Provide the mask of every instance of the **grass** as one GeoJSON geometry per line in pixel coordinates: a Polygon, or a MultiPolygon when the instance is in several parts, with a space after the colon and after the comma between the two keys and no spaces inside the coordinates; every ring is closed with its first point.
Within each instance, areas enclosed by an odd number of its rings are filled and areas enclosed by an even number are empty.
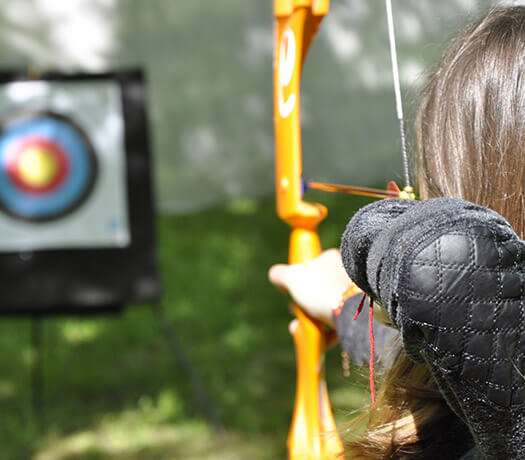
{"type": "MultiPolygon", "coordinates": [[[[164,288],[163,305],[193,367],[204,383],[226,428],[224,436],[216,436],[195,406],[190,385],[170,350],[151,305],[133,305],[123,315],[91,318],[49,318],[44,321],[44,374],[45,420],[42,429],[38,428],[31,406],[30,369],[33,358],[30,347],[30,321],[24,318],[2,318],[0,329],[0,459],[73,460],[116,459],[273,459],[285,457],[285,443],[293,404],[295,377],[293,345],[287,330],[288,316],[286,296],[274,289],[265,278],[270,264],[286,260],[288,227],[276,218],[272,199],[239,200],[190,215],[164,216],[158,219],[160,269],[164,288]]],[[[366,379],[358,378],[355,386],[342,376],[338,347],[330,351],[327,361],[327,375],[336,418],[343,423],[350,418],[348,412],[367,403],[366,379]]],[[[346,222],[356,208],[367,202],[361,199],[329,195],[321,197],[332,213],[320,229],[324,247],[337,246],[346,222]]]]}

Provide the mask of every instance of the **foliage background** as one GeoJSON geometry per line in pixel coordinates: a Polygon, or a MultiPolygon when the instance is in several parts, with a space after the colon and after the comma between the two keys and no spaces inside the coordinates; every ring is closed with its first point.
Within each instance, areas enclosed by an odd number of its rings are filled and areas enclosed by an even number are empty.
{"type": "MultiPolygon", "coordinates": [[[[293,404],[295,373],[293,345],[286,326],[290,319],[286,298],[266,281],[267,268],[286,254],[288,228],[274,217],[273,199],[256,200],[241,199],[189,215],[164,216],[159,219],[159,250],[165,290],[162,302],[170,323],[184,348],[187,358],[202,381],[226,429],[222,436],[216,436],[196,407],[189,381],[173,354],[151,305],[133,305],[123,315],[91,318],[51,318],[43,320],[44,404],[45,417],[41,429],[31,403],[31,366],[35,358],[30,345],[30,320],[1,318],[0,330],[0,459],[71,460],[103,459],[112,460],[194,459],[211,460],[284,458],[286,437],[293,404]]],[[[333,348],[327,359],[327,372],[336,418],[343,424],[351,418],[350,412],[367,404],[367,380],[359,369],[353,369],[351,380],[343,378],[338,348],[333,348]]],[[[323,199],[333,212],[320,230],[323,241],[331,247],[338,244],[341,229],[352,210],[366,203],[366,199],[315,195],[311,199],[323,199]]]]}

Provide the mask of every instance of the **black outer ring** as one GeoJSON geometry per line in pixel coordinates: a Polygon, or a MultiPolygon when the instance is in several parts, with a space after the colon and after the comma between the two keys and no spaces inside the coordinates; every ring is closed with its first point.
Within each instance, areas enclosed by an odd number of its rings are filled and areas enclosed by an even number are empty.
{"type": "Polygon", "coordinates": [[[84,130],[74,121],[69,117],[57,113],[52,111],[40,110],[26,110],[5,116],[0,122],[0,135],[13,123],[23,121],[29,121],[44,117],[56,119],[70,126],[82,140],[86,147],[91,168],[91,173],[87,183],[83,191],[70,205],[58,212],[52,213],[42,216],[34,216],[32,217],[18,213],[14,210],[8,207],[0,197],[0,211],[16,219],[31,223],[45,223],[56,220],[70,214],[79,208],[86,200],[90,195],[97,181],[99,170],[99,165],[94,148],[84,130]]]}

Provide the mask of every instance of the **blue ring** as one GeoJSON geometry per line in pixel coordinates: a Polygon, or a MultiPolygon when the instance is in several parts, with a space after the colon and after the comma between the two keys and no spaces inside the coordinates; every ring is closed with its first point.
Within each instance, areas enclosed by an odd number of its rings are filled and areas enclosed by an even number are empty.
{"type": "Polygon", "coordinates": [[[4,129],[0,137],[0,199],[9,212],[24,218],[49,219],[65,213],[76,205],[82,198],[92,182],[92,178],[95,172],[90,148],[76,128],[65,121],[51,116],[41,116],[36,118],[24,119],[12,122],[4,129]],[[13,142],[22,140],[25,136],[38,137],[56,143],[63,151],[67,158],[68,164],[68,174],[60,186],[54,190],[37,195],[21,189],[11,181],[6,169],[6,153],[13,142]]]}

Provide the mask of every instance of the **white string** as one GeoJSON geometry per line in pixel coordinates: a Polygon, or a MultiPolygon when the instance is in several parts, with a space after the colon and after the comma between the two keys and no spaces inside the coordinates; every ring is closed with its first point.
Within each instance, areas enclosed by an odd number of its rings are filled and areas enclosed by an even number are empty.
{"type": "Polygon", "coordinates": [[[404,124],[403,106],[400,85],[399,69],[398,62],[395,37],[393,17],[391,0],[386,0],[386,6],[389,38],[394,84],[397,117],[399,121],[401,140],[401,146],[403,158],[405,180],[405,184],[408,188],[410,184],[409,165],[404,124]]]}
{"type": "Polygon", "coordinates": [[[393,76],[394,80],[394,88],[395,92],[396,106],[397,116],[399,120],[403,120],[404,116],[401,96],[400,85],[400,81],[398,65],[394,27],[391,0],[386,0],[386,4],[388,27],[389,39],[391,55],[393,76]]]}

